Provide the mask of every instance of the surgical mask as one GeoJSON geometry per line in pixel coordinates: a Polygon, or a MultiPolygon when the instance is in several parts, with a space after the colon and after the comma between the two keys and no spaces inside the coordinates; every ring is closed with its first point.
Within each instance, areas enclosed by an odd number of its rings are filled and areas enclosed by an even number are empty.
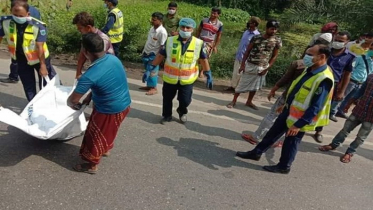
{"type": "Polygon", "coordinates": [[[176,10],[172,9],[169,9],[168,12],[168,14],[172,15],[176,13],[176,10]]]}
{"type": "Polygon", "coordinates": [[[13,15],[14,16],[12,16],[14,21],[19,24],[23,24],[26,23],[27,19],[27,17],[17,17],[13,15]]]}
{"type": "Polygon", "coordinates": [[[307,68],[313,66],[314,64],[312,60],[313,60],[313,56],[308,55],[306,54],[303,59],[303,62],[304,64],[307,68]]]}
{"type": "Polygon", "coordinates": [[[186,32],[182,30],[179,30],[179,35],[183,38],[190,38],[192,34],[192,32],[186,32]]]}
{"type": "Polygon", "coordinates": [[[343,42],[339,42],[335,41],[333,42],[332,43],[332,48],[337,49],[341,49],[345,47],[345,43],[343,42]]]}
{"type": "Polygon", "coordinates": [[[366,56],[373,57],[373,50],[367,50],[369,51],[365,54],[368,55],[366,56]]]}

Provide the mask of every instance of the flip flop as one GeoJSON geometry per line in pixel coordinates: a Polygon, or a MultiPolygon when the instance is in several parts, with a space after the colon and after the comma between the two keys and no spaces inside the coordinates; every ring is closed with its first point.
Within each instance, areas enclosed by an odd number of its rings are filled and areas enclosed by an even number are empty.
{"type": "Polygon", "coordinates": [[[228,108],[234,108],[236,104],[237,103],[230,102],[232,103],[230,103],[227,105],[225,106],[228,108]]]}
{"type": "Polygon", "coordinates": [[[253,139],[251,135],[247,134],[241,134],[242,139],[243,139],[251,144],[256,145],[258,142],[254,139],[253,139]]]}
{"type": "Polygon", "coordinates": [[[78,164],[73,167],[74,170],[78,172],[81,172],[91,174],[96,174],[98,170],[97,166],[96,169],[92,169],[90,164],[88,163],[84,163],[82,164],[78,164]]]}
{"type": "Polygon", "coordinates": [[[353,155],[352,153],[348,153],[344,154],[342,157],[341,155],[340,161],[344,163],[348,163],[351,162],[351,159],[353,155]]]}

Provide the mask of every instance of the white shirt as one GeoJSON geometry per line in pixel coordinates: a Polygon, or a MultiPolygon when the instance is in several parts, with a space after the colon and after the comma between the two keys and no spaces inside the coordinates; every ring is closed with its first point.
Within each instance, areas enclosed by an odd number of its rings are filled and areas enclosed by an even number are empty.
{"type": "Polygon", "coordinates": [[[143,53],[149,54],[152,53],[157,54],[162,46],[164,45],[168,37],[166,29],[161,25],[156,29],[153,28],[155,27],[151,27],[149,31],[147,40],[144,48],[143,53]]]}

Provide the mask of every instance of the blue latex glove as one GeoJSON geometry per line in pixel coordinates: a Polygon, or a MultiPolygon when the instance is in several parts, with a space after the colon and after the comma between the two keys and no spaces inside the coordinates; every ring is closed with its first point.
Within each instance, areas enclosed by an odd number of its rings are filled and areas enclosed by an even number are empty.
{"type": "Polygon", "coordinates": [[[207,70],[209,71],[204,71],[204,75],[205,75],[207,79],[206,80],[206,87],[210,89],[211,91],[213,87],[213,80],[211,70],[207,70]]]}

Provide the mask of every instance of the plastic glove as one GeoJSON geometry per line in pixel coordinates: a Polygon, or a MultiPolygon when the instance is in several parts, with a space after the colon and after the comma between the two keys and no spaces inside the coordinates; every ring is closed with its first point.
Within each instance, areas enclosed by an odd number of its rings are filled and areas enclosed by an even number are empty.
{"type": "Polygon", "coordinates": [[[142,78],[142,82],[145,83],[148,79],[150,75],[150,71],[145,71],[142,78]]]}
{"type": "Polygon", "coordinates": [[[212,75],[210,70],[206,71],[204,71],[204,75],[206,76],[206,87],[210,89],[211,91],[213,87],[213,80],[212,75]]]}

